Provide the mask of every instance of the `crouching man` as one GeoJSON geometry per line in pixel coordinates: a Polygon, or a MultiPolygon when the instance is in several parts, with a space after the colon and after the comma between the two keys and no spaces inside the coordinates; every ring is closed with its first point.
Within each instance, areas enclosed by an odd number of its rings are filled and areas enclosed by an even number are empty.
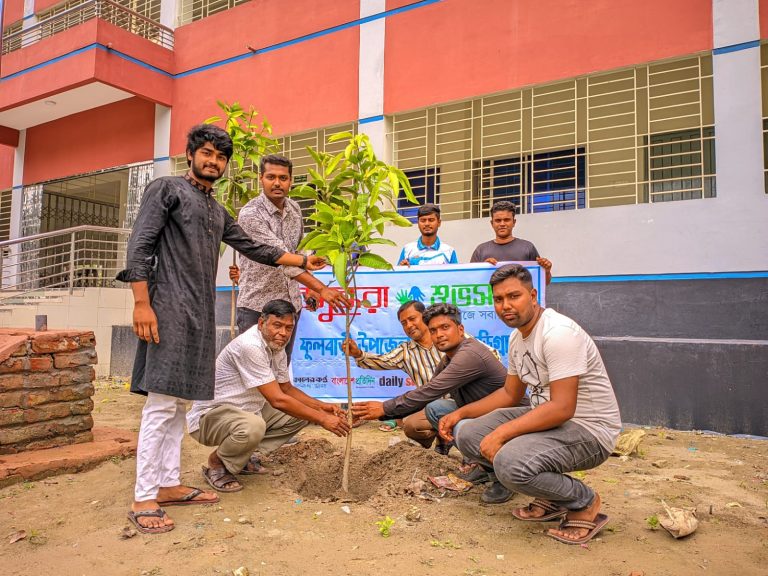
{"type": "Polygon", "coordinates": [[[589,541],[607,522],[608,518],[602,513],[600,496],[579,480],[564,473],[594,468],[606,460],[614,447],[621,426],[620,415],[614,392],[598,350],[589,335],[572,320],[552,310],[539,307],[530,273],[522,266],[515,264],[499,268],[490,278],[496,314],[510,327],[518,329],[510,335],[508,376],[504,388],[476,402],[464,406],[442,418],[439,423],[439,433],[449,441],[455,434],[457,446],[466,457],[494,471],[497,478],[506,488],[535,498],[527,507],[514,510],[512,515],[524,521],[562,520],[558,528],[549,530],[548,534],[561,542],[579,544],[589,541]],[[531,406],[515,408],[528,387],[531,406]]]}
{"type": "Polygon", "coordinates": [[[257,324],[235,339],[219,355],[216,362],[214,399],[194,402],[187,416],[188,428],[191,436],[202,445],[218,447],[208,456],[208,466],[203,467],[204,478],[213,488],[222,492],[236,492],[244,488],[235,475],[259,473],[261,465],[254,451],[268,453],[278,448],[309,423],[314,423],[339,436],[346,436],[349,430],[345,412],[335,405],[322,402],[312,398],[293,386],[289,380],[285,348],[295,327],[296,310],[291,303],[284,300],[273,300],[265,304],[257,324]]]}

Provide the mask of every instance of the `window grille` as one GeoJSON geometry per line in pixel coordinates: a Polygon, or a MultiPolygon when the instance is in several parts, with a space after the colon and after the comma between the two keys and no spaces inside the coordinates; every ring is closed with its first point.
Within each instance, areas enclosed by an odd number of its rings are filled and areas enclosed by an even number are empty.
{"type": "Polygon", "coordinates": [[[245,3],[250,0],[182,0],[179,4],[179,12],[176,25],[181,26],[230,9],[245,3]]]}
{"type": "Polygon", "coordinates": [[[0,191],[0,241],[6,241],[10,239],[11,210],[12,198],[12,189],[8,189],[0,191]]]}
{"type": "Polygon", "coordinates": [[[414,205],[404,196],[400,196],[397,203],[398,211],[412,222],[416,222],[418,218],[417,212],[420,205],[438,203],[440,183],[440,175],[435,168],[430,168],[426,169],[406,171],[405,174],[408,178],[412,188],[412,191],[418,202],[418,205],[414,205]]]}
{"type": "Polygon", "coordinates": [[[407,173],[439,176],[439,200],[444,218],[486,217],[493,202],[504,199],[513,201],[523,213],[711,197],[716,194],[714,123],[711,55],[702,55],[587,76],[540,86],[394,115],[391,136],[394,162],[407,173]]]}
{"type": "Polygon", "coordinates": [[[23,28],[23,20],[20,20],[9,25],[4,29],[2,31],[2,54],[6,54],[10,52],[21,48],[22,40],[22,35],[20,33],[23,28]]]}

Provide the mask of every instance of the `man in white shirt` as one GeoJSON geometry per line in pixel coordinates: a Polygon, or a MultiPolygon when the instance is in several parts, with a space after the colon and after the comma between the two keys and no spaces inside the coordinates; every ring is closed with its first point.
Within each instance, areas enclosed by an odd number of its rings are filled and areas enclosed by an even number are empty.
{"type": "Polygon", "coordinates": [[[441,224],[440,209],[436,204],[426,204],[419,207],[417,213],[417,223],[421,235],[416,241],[406,244],[402,250],[398,260],[398,265],[433,265],[454,264],[459,263],[454,248],[442,242],[436,234],[441,224]]]}
{"type": "Polygon", "coordinates": [[[514,264],[497,269],[490,279],[496,313],[508,326],[518,329],[510,335],[508,376],[504,388],[476,402],[464,406],[439,420],[439,432],[445,439],[452,440],[455,430],[457,446],[465,456],[494,472],[503,487],[535,498],[527,507],[514,510],[513,515],[520,520],[537,522],[561,519],[559,527],[547,533],[554,538],[567,544],[583,544],[596,535],[609,519],[600,513],[601,497],[580,480],[564,473],[594,468],[606,460],[614,448],[621,426],[620,414],[612,386],[599,353],[592,339],[572,320],[552,310],[539,307],[530,274],[522,265],[514,264]],[[527,389],[529,393],[531,407],[515,407],[527,389]]]}
{"type": "Polygon", "coordinates": [[[345,436],[350,431],[345,412],[336,405],[314,399],[292,385],[289,380],[285,348],[295,327],[296,310],[292,304],[284,300],[273,300],[264,305],[257,324],[229,343],[217,358],[214,400],[195,401],[187,415],[189,434],[202,445],[218,447],[209,455],[207,467],[203,467],[204,478],[213,488],[222,492],[235,492],[244,488],[234,475],[260,473],[261,465],[253,451],[267,453],[278,448],[309,423],[314,423],[339,436],[345,436]]]}

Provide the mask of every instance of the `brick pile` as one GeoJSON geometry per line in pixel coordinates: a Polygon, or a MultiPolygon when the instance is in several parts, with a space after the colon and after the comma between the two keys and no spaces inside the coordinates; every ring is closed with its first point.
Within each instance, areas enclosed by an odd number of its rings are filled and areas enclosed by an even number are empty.
{"type": "Polygon", "coordinates": [[[13,454],[30,450],[38,450],[73,444],[93,441],[91,412],[93,408],[93,400],[95,371],[92,365],[97,362],[94,333],[89,331],[54,331],[36,332],[32,330],[0,329],[0,454],[13,454]]]}

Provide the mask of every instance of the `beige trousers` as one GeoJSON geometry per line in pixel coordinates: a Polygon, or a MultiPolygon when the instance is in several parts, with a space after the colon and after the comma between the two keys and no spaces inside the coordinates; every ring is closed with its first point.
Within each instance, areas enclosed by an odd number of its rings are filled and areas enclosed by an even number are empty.
{"type": "Polygon", "coordinates": [[[308,424],[308,422],[288,415],[272,407],[269,403],[265,403],[260,414],[254,414],[226,404],[213,408],[200,418],[198,430],[189,434],[197,441],[206,446],[218,446],[216,453],[230,473],[237,474],[244,468],[255,450],[267,453],[277,449],[308,424]]]}
{"type": "Polygon", "coordinates": [[[407,416],[403,420],[403,428],[404,432],[407,437],[416,441],[426,448],[430,448],[437,434],[425,414],[425,409],[407,416]]]}

